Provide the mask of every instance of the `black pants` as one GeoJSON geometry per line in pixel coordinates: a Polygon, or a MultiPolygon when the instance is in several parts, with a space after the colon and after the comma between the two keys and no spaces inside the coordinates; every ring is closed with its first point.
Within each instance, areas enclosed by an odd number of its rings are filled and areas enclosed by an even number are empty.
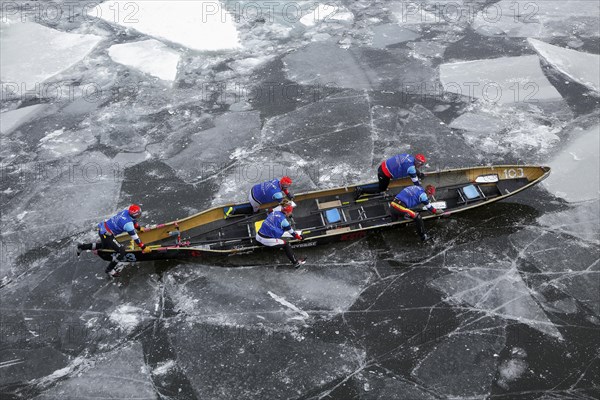
{"type": "MultiPolygon", "coordinates": [[[[290,242],[284,241],[286,240],[280,239],[283,240],[284,244],[272,246],[268,246],[274,248],[283,248],[289,260],[294,264],[298,261],[297,260],[289,243],[290,242]]],[[[273,239],[264,235],[259,232],[258,235],[264,238],[269,239],[273,239]]],[[[264,246],[266,244],[260,243],[264,246]]]]}
{"type": "Polygon", "coordinates": [[[81,247],[82,250],[91,250],[110,249],[114,250],[116,254],[113,258],[113,261],[111,261],[106,269],[107,272],[115,268],[119,261],[123,259],[126,253],[125,248],[115,239],[113,235],[105,234],[98,233],[100,238],[100,242],[83,244],[81,247]]]}
{"type": "Polygon", "coordinates": [[[406,207],[404,203],[393,201],[390,207],[390,211],[392,222],[397,222],[400,218],[405,219],[412,219],[415,223],[416,230],[421,239],[424,240],[425,238],[425,230],[424,223],[420,214],[411,210],[406,207]]]}
{"type": "Polygon", "coordinates": [[[378,187],[371,185],[362,187],[362,192],[366,194],[375,194],[386,191],[388,187],[391,179],[387,177],[383,172],[381,164],[378,169],[378,187]]]}

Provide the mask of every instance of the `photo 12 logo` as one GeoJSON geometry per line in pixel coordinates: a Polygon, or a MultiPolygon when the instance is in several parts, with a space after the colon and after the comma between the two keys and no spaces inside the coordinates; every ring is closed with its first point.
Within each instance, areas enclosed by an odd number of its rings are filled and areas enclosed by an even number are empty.
{"type": "Polygon", "coordinates": [[[109,100],[117,101],[124,100],[135,97],[140,90],[140,83],[136,82],[115,82],[108,86],[93,82],[74,83],[66,81],[54,82],[12,82],[9,81],[0,83],[0,99],[3,101],[32,101],[39,100],[55,102],[72,102],[81,99],[89,103],[100,103],[109,100]]]}
{"type": "Polygon", "coordinates": [[[431,2],[401,1],[399,3],[400,13],[400,21],[404,23],[471,23],[476,19],[480,19],[482,23],[493,24],[507,19],[521,23],[540,23],[536,17],[540,9],[539,3],[530,1],[519,1],[501,2],[495,2],[491,4],[486,4],[482,2],[466,1],[431,2]]]}
{"type": "Polygon", "coordinates": [[[0,19],[3,23],[12,22],[33,22],[47,24],[56,24],[62,22],[72,22],[79,18],[87,22],[92,22],[95,20],[102,19],[113,23],[132,24],[139,22],[138,18],[140,9],[141,2],[131,1],[110,1],[106,2],[98,1],[76,1],[68,0],[63,2],[47,1],[22,2],[10,1],[2,1],[0,9],[0,19]]]}

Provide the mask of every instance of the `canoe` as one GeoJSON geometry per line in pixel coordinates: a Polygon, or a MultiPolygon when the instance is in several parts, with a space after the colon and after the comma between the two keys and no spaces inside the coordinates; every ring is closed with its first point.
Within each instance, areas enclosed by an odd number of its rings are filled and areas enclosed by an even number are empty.
{"type": "MultiPolygon", "coordinates": [[[[249,215],[250,203],[241,203],[215,207],[182,219],[149,227],[139,234],[143,242],[152,248],[151,253],[142,253],[126,234],[118,236],[117,240],[127,245],[126,261],[130,262],[175,259],[194,259],[204,263],[220,257],[250,253],[268,248],[255,241],[256,232],[269,210],[275,203],[263,205],[258,213],[249,215]]],[[[412,221],[402,220],[393,223],[389,214],[389,203],[403,188],[412,185],[410,177],[392,181],[386,192],[354,199],[355,188],[378,184],[371,183],[321,190],[297,194],[293,199],[296,204],[291,220],[294,229],[303,231],[304,240],[300,241],[290,238],[291,248],[304,248],[318,246],[334,242],[357,240],[377,230],[396,227],[412,221]]],[[[550,168],[545,166],[502,165],[493,166],[451,169],[427,173],[422,182],[423,187],[431,183],[437,189],[433,202],[436,207],[444,210],[446,216],[456,214],[505,199],[531,187],[546,178],[550,173],[550,168]]],[[[112,250],[100,250],[96,253],[105,260],[112,260],[112,250]]],[[[424,220],[441,217],[418,207],[424,220]]]]}

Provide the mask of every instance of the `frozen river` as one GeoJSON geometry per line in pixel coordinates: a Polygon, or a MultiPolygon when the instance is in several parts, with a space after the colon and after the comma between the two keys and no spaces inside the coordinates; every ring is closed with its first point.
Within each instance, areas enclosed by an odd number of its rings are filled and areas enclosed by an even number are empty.
{"type": "Polygon", "coordinates": [[[200,0],[85,3],[16,1],[2,4],[0,31],[2,100],[0,108],[1,205],[0,318],[0,398],[5,399],[71,399],[106,398],[165,399],[594,399],[600,397],[600,4],[592,0],[531,1],[402,1],[262,2],[200,0]],[[135,201],[145,210],[142,224],[164,223],[229,201],[244,201],[250,185],[287,174],[293,177],[295,193],[374,180],[380,160],[402,152],[426,154],[430,170],[487,164],[543,164],[552,167],[552,175],[542,184],[500,203],[426,224],[436,243],[423,246],[411,228],[379,233],[353,243],[304,251],[310,260],[301,271],[273,268],[284,259],[278,253],[251,258],[251,267],[230,268],[173,261],[130,265],[118,281],[105,278],[105,262],[90,254],[75,256],[75,242],[95,239],[94,225],[135,201]]]}

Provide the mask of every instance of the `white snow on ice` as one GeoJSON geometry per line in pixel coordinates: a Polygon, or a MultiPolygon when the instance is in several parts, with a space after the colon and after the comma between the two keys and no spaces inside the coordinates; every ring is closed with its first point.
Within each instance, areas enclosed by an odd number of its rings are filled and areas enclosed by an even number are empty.
{"type": "Polygon", "coordinates": [[[134,29],[144,34],[177,43],[193,50],[204,51],[230,50],[240,47],[237,29],[234,24],[234,19],[230,13],[226,11],[223,5],[219,2],[207,0],[189,1],[182,0],[170,1],[148,1],[144,0],[135,2],[128,17],[114,19],[115,8],[124,8],[119,2],[107,1],[88,12],[92,17],[100,17],[110,23],[116,23],[127,28],[134,29]]]}
{"type": "Polygon", "coordinates": [[[156,376],[157,375],[164,375],[169,372],[169,370],[175,367],[177,363],[173,360],[167,360],[169,361],[159,363],[156,368],[152,371],[152,375],[156,376]]]}
{"type": "Polygon", "coordinates": [[[600,55],[581,52],[556,46],[531,38],[528,41],[538,53],[542,57],[550,64],[559,71],[571,79],[595,91],[600,93],[600,55]]]}
{"type": "Polygon", "coordinates": [[[445,91],[472,98],[482,99],[487,102],[504,104],[528,102],[561,100],[562,97],[546,78],[542,71],[537,55],[510,57],[449,63],[440,65],[440,79],[445,91]]]}
{"type": "Polygon", "coordinates": [[[143,309],[126,304],[120,306],[114,311],[109,316],[110,321],[117,325],[120,329],[128,334],[132,332],[138,325],[147,315],[147,311],[143,310],[143,309]]]}
{"type": "Polygon", "coordinates": [[[291,303],[284,298],[275,294],[268,290],[268,294],[276,301],[282,305],[299,314],[304,318],[309,318],[309,317],[308,313],[307,313],[291,303]]]}
{"type": "Polygon", "coordinates": [[[138,70],[142,72],[159,78],[166,81],[172,81],[176,78],[177,72],[177,68],[180,58],[180,53],[171,49],[164,44],[153,39],[137,42],[113,45],[108,50],[109,56],[116,62],[138,70]]]}
{"type": "Polygon", "coordinates": [[[0,23],[0,78],[4,84],[12,83],[19,86],[19,92],[33,89],[53,76],[73,66],[89,54],[93,49],[103,38],[99,36],[69,33],[63,32],[30,22],[19,22],[17,23],[0,23]]]}

